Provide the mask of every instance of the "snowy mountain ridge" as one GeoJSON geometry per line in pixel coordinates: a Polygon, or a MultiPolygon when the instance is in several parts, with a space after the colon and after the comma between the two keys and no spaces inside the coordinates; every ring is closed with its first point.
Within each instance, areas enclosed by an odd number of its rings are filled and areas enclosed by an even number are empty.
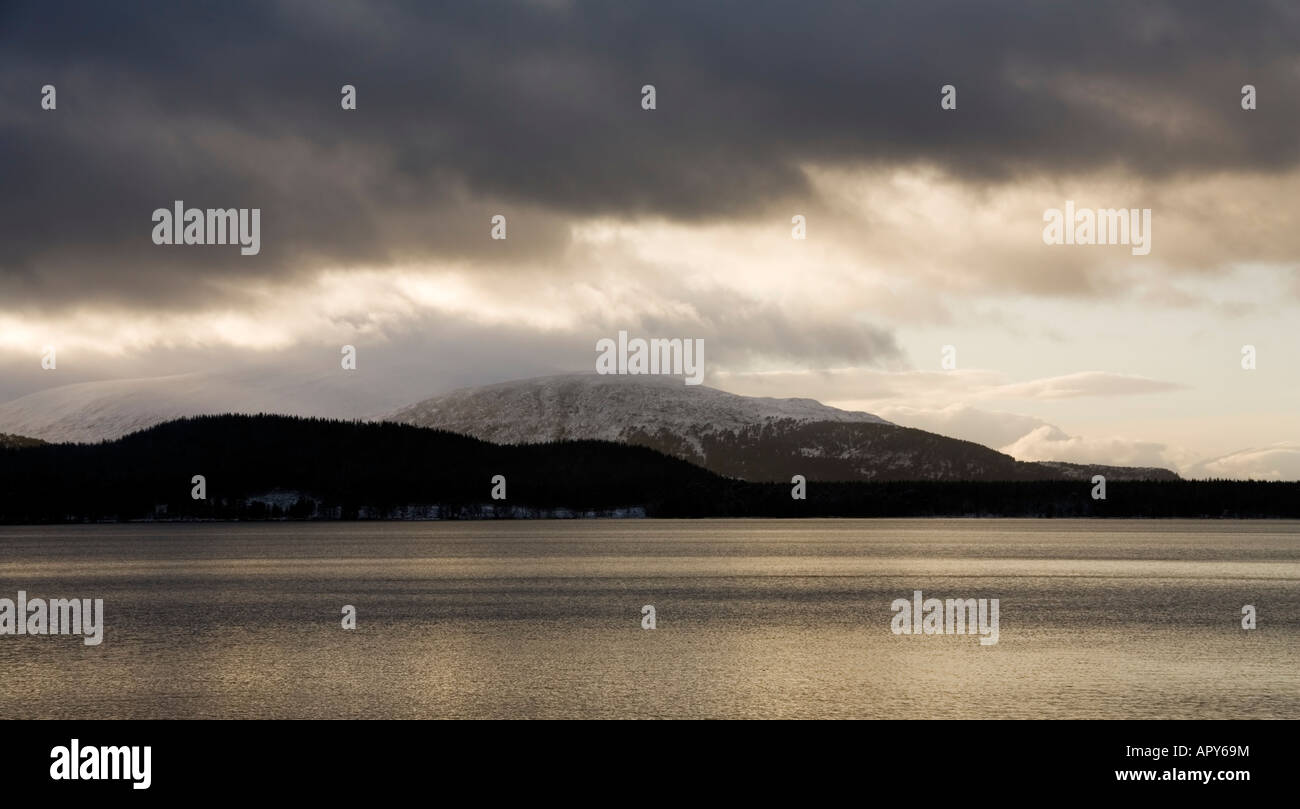
{"type": "Polygon", "coordinates": [[[706,438],[779,422],[794,423],[828,422],[890,424],[871,413],[841,410],[807,398],[747,397],[703,386],[684,387],[680,379],[670,377],[575,374],[539,378],[457,390],[401,409],[390,415],[389,420],[449,430],[497,443],[514,444],[570,440],[603,440],[634,444],[633,436],[676,435],[695,451],[703,455],[706,438]]]}
{"type": "Polygon", "coordinates": [[[600,440],[646,447],[729,477],[757,481],[788,481],[797,473],[809,480],[996,480],[1085,479],[1098,472],[1110,479],[1178,479],[1167,470],[1024,462],[981,445],[893,424],[870,413],[842,410],[805,398],[778,399],[742,396],[703,386],[684,386],[678,377],[569,375],[522,380],[459,390],[402,407],[360,373],[272,374],[242,371],[79,383],[49,389],[0,404],[0,432],[60,443],[110,440],[181,417],[222,413],[279,414],[343,419],[388,420],[468,435],[498,444],[530,444],[561,441],[600,440]]]}
{"type": "MultiPolygon", "coordinates": [[[[896,425],[870,413],[836,409],[810,399],[750,398],[702,386],[687,386],[670,377],[587,375],[545,377],[453,391],[393,412],[388,420],[469,435],[498,444],[521,444],[570,440],[601,440],[644,446],[730,477],[756,481],[788,481],[797,473],[811,481],[886,480],[997,480],[1086,479],[1095,469],[1086,465],[1025,463],[981,445],[896,425]]],[[[1106,467],[1108,476],[1118,479],[1177,479],[1170,471],[1106,467]]]]}

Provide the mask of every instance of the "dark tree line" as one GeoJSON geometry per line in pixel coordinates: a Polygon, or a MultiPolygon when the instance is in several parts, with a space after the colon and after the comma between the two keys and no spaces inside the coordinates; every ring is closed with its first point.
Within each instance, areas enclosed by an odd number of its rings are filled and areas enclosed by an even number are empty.
{"type": "Polygon", "coordinates": [[[890,517],[923,516],[1300,518],[1300,483],[1209,481],[1111,482],[1105,500],[1092,500],[1090,482],[1074,481],[808,483],[806,500],[793,500],[789,483],[751,483],[725,478],[646,448],[594,441],[502,446],[451,433],[390,423],[361,423],[278,416],[206,416],[170,422],[114,441],[91,445],[54,444],[0,450],[0,522],[21,523],[169,518],[226,519],[395,517],[411,506],[439,506],[443,516],[490,515],[492,476],[506,477],[507,499],[496,503],[498,513],[521,515],[562,508],[579,512],[638,507],[655,517],[890,517]],[[207,500],[191,498],[194,475],[205,476],[207,500]],[[273,492],[282,493],[276,504],[249,500],[273,492]]]}

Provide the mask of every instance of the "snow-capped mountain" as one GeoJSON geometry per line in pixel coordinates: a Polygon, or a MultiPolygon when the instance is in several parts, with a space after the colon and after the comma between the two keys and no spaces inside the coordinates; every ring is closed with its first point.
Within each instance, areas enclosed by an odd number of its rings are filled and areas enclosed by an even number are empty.
{"type": "Polygon", "coordinates": [[[260,413],[354,419],[380,418],[469,435],[503,445],[593,439],[645,446],[731,477],[760,481],[787,481],[797,473],[811,480],[986,480],[1085,479],[1098,472],[1112,479],[1174,479],[1168,470],[1023,462],[978,444],[892,424],[870,413],[840,410],[811,400],[746,397],[702,386],[688,386],[675,377],[574,375],[548,377],[459,390],[398,409],[392,393],[356,374],[266,374],[242,371],[82,383],[49,389],[0,404],[0,432],[58,443],[109,440],[180,417],[229,413],[260,413]]]}
{"type": "MultiPolygon", "coordinates": [[[[1095,469],[1081,465],[1025,463],[981,445],[895,425],[869,413],[839,410],[811,400],[745,397],[702,386],[688,386],[672,377],[572,375],[520,381],[460,390],[432,398],[392,413],[390,420],[466,434],[497,443],[530,443],[566,440],[597,439],[646,446],[728,476],[759,481],[787,481],[796,473],[812,480],[985,480],[1086,479],[1095,469]]],[[[1170,471],[1107,467],[1104,473],[1113,478],[1176,478],[1170,471]]]]}
{"type": "Polygon", "coordinates": [[[772,423],[838,422],[888,424],[870,413],[839,410],[809,399],[786,399],[746,397],[703,386],[685,386],[679,377],[574,374],[539,378],[458,390],[405,407],[388,417],[392,420],[467,434],[497,443],[513,444],[569,440],[603,440],[634,444],[633,437],[677,437],[694,452],[702,455],[708,437],[772,423]]]}

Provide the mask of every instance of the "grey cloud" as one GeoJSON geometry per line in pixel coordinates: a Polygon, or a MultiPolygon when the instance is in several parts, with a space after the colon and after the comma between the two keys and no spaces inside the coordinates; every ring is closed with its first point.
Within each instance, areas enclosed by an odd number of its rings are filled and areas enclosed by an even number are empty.
{"type": "Polygon", "coordinates": [[[83,384],[110,388],[119,381],[203,376],[214,380],[214,389],[231,394],[255,390],[266,399],[251,398],[244,406],[251,408],[283,389],[285,396],[297,396],[307,411],[340,416],[373,415],[458,387],[493,383],[510,379],[594,369],[594,343],[571,333],[538,333],[532,329],[481,325],[463,320],[426,316],[380,332],[359,335],[346,328],[273,352],[252,352],[220,347],[158,346],[110,357],[87,350],[60,350],[57,370],[42,370],[38,351],[25,356],[0,353],[0,404],[43,390],[83,384]],[[356,347],[357,370],[341,370],[341,347],[346,344],[356,347]]]}
{"type": "Polygon", "coordinates": [[[383,263],[420,257],[476,260],[559,256],[567,243],[565,223],[577,215],[660,216],[689,221],[742,218],[810,190],[799,165],[926,161],[975,182],[1121,165],[1145,177],[1200,171],[1276,171],[1296,164],[1300,79],[1294,45],[1300,36],[1300,10],[1283,2],[1031,3],[785,4],[654,0],[640,3],[310,3],[136,4],[129,13],[101,3],[6,4],[0,12],[0,150],[6,237],[0,244],[0,296],[36,308],[102,298],[137,306],[204,305],[227,293],[210,281],[281,280],[325,264],[383,263]],[[199,207],[261,207],[264,253],[245,259],[225,248],[170,250],[149,243],[150,212],[179,198],[199,207]],[[487,240],[487,215],[512,212],[508,245],[487,240]],[[1238,88],[1248,81],[1260,87],[1260,110],[1242,114],[1238,88]],[[60,88],[57,112],[39,110],[39,87],[49,82],[60,88]],[[358,86],[358,111],[340,111],[338,89],[344,82],[358,86]],[[939,86],[958,85],[958,111],[938,110],[939,86]],[[658,110],[641,110],[638,89],[647,82],[658,88],[658,110]]]}
{"type": "Polygon", "coordinates": [[[1166,392],[1184,389],[1184,385],[1136,376],[1096,371],[1090,371],[997,386],[981,392],[982,397],[995,398],[1060,399],[1095,396],[1135,395],[1166,392]]]}
{"type": "Polygon", "coordinates": [[[1023,461],[1058,461],[1076,463],[1176,468],[1169,459],[1170,449],[1166,444],[1115,437],[1093,437],[1071,436],[1054,426],[1044,424],[1011,444],[1000,448],[1002,452],[1023,461]]]}
{"type": "Polygon", "coordinates": [[[1270,446],[1245,449],[1193,464],[1187,471],[1188,477],[1201,478],[1222,478],[1268,480],[1300,480],[1300,442],[1281,442],[1270,446]]]}
{"type": "Polygon", "coordinates": [[[1013,413],[983,410],[963,404],[953,404],[943,408],[926,408],[902,405],[885,406],[876,409],[876,414],[894,423],[976,443],[996,449],[1012,443],[1047,423],[1035,417],[1013,413]]]}

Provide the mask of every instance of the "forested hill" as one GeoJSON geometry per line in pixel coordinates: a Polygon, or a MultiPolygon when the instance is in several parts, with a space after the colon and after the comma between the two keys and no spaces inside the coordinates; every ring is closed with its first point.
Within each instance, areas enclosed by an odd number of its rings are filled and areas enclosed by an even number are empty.
{"type": "Polygon", "coordinates": [[[60,444],[0,449],[0,521],[11,523],[145,519],[372,518],[594,516],[711,517],[882,516],[1001,516],[1300,517],[1300,484],[1185,481],[1120,481],[1109,483],[1106,500],[1093,500],[1089,481],[947,481],[807,483],[807,499],[793,500],[789,483],[749,483],[723,477],[647,448],[597,441],[502,446],[447,432],[391,423],[364,423],[264,416],[206,416],[169,422],[115,441],[92,445],[60,444]],[[505,499],[492,499],[494,475],[505,477],[505,499]],[[207,499],[193,500],[194,476],[203,476],[207,499]]]}
{"type": "Polygon", "coordinates": [[[442,431],[388,423],[347,422],[295,417],[226,415],[180,419],[101,444],[58,444],[0,453],[0,518],[11,522],[59,520],[66,518],[129,519],[153,516],[244,517],[287,513],[296,516],[385,516],[407,505],[560,507],[581,510],[613,509],[633,506],[686,508],[692,491],[714,491],[721,481],[711,473],[647,449],[591,441],[510,448],[442,431]],[[505,476],[506,500],[492,500],[493,476],[505,476]],[[192,499],[195,475],[203,475],[207,500],[192,499]]]}

